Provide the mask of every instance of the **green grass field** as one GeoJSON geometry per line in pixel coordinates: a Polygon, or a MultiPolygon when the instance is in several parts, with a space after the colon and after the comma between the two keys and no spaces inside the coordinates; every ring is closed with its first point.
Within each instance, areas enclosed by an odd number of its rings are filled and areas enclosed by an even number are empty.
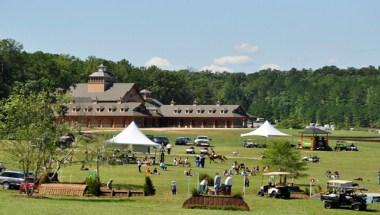
{"type": "MultiPolygon", "coordinates": [[[[151,177],[158,193],[152,197],[135,197],[127,199],[95,198],[97,197],[85,198],[51,197],[43,199],[26,198],[19,195],[17,191],[0,191],[0,214],[39,214],[135,214],[277,214],[357,214],[358,212],[345,209],[336,209],[328,210],[323,208],[322,202],[318,199],[294,199],[288,200],[261,198],[256,195],[263,179],[261,175],[255,176],[250,176],[250,187],[246,190],[245,200],[251,208],[250,212],[210,210],[182,209],[182,203],[189,197],[188,184],[192,190],[196,185],[199,173],[207,173],[212,176],[217,172],[221,173],[230,167],[233,161],[244,162],[250,167],[254,165],[262,165],[260,160],[254,159],[259,157],[263,149],[246,149],[241,146],[240,134],[249,130],[235,129],[225,130],[220,129],[216,130],[197,130],[143,131],[147,134],[168,136],[172,144],[176,136],[187,136],[194,137],[199,134],[211,136],[216,153],[231,156],[233,151],[239,151],[240,157],[230,158],[226,163],[210,164],[207,159],[205,169],[192,167],[195,175],[189,178],[184,176],[183,172],[186,168],[169,166],[168,171],[163,172],[159,175],[152,175],[151,177]],[[170,192],[170,184],[171,180],[177,180],[178,195],[172,196],[170,192]]],[[[312,155],[317,154],[321,159],[321,163],[308,163],[307,177],[299,178],[294,181],[299,184],[308,184],[310,177],[316,178],[320,186],[325,187],[326,178],[323,173],[328,169],[340,171],[341,179],[351,179],[359,177],[364,179],[360,184],[373,192],[380,192],[380,186],[377,179],[377,173],[380,168],[380,143],[366,142],[357,142],[360,152],[318,152],[302,151],[302,154],[312,155]]],[[[137,172],[137,165],[111,166],[103,163],[100,168],[100,175],[103,183],[112,178],[115,184],[143,185],[145,175],[137,172]]],[[[80,166],[79,162],[82,158],[83,145],[76,145],[75,149],[77,153],[74,159],[74,164],[64,167],[60,173],[60,180],[67,182],[83,182],[87,173],[79,170],[80,166]]],[[[361,131],[337,131],[332,135],[343,136],[373,136],[377,134],[361,131]]],[[[171,164],[174,156],[180,156],[185,157],[185,146],[175,146],[171,156],[165,156],[167,163],[171,164]]],[[[233,175],[233,193],[242,192],[243,176],[233,175]]],[[[8,169],[17,168],[17,163],[8,160],[7,152],[2,151],[0,155],[0,161],[7,161],[6,165],[8,169]]],[[[380,204],[378,205],[370,205],[367,212],[361,212],[358,214],[380,214],[380,204]]],[[[298,130],[286,130],[287,133],[298,135],[298,130]]],[[[298,137],[294,136],[286,139],[294,142],[298,141],[298,137]]],[[[259,142],[266,142],[265,138],[252,138],[259,142]]],[[[111,137],[112,133],[107,132],[101,136],[111,137]]],[[[194,167],[194,158],[189,156],[190,161],[194,167]]],[[[330,145],[334,146],[335,142],[331,140],[330,145]]],[[[264,182],[268,179],[264,178],[264,182]]]]}

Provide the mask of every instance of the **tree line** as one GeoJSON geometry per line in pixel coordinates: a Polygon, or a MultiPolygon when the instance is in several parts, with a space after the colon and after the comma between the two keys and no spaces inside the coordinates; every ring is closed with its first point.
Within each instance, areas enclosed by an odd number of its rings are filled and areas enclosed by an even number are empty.
{"type": "Polygon", "coordinates": [[[30,84],[35,91],[54,91],[58,88],[66,91],[76,83],[86,82],[89,74],[96,71],[98,65],[102,63],[108,66],[116,78],[118,82],[135,82],[140,89],[149,89],[155,98],[167,105],[172,99],[178,104],[191,104],[195,99],[200,104],[215,104],[218,100],[225,104],[239,104],[252,115],[265,118],[272,121],[279,120],[284,126],[299,127],[312,122],[316,122],[321,124],[332,123],[341,128],[358,127],[380,127],[380,67],[371,66],[360,68],[339,68],[335,66],[326,66],[316,70],[306,69],[291,69],[286,71],[272,70],[262,70],[251,74],[239,73],[213,73],[209,71],[194,72],[186,69],[174,71],[163,70],[154,66],[148,68],[133,66],[128,60],[112,61],[91,56],[83,60],[70,55],[46,53],[39,51],[32,53],[25,52],[21,43],[11,39],[0,40],[0,99],[8,98],[15,86],[30,84]]]}

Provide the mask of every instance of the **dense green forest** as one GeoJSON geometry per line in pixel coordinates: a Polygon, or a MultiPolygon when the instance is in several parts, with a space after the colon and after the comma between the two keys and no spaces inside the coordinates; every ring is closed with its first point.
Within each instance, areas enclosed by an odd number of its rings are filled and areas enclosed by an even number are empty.
{"type": "Polygon", "coordinates": [[[316,70],[302,69],[292,69],[288,71],[264,70],[252,74],[238,73],[214,73],[207,71],[197,72],[185,70],[173,71],[162,70],[156,67],[136,67],[126,60],[121,60],[116,62],[91,56],[84,60],[69,55],[55,54],[40,52],[29,53],[23,50],[23,45],[11,39],[0,40],[0,98],[8,97],[13,88],[21,84],[30,84],[34,90],[59,88],[66,90],[75,83],[86,82],[89,74],[95,71],[97,66],[102,63],[108,66],[119,82],[135,82],[140,89],[146,88],[152,91],[153,96],[164,103],[169,103],[172,99],[178,104],[190,104],[195,99],[201,104],[214,104],[218,100],[226,104],[239,104],[251,114],[256,116],[285,122],[296,125],[312,122],[325,123],[333,123],[338,127],[346,128],[354,126],[359,127],[380,127],[380,67],[349,68],[341,69],[334,66],[327,66],[316,70]]]}

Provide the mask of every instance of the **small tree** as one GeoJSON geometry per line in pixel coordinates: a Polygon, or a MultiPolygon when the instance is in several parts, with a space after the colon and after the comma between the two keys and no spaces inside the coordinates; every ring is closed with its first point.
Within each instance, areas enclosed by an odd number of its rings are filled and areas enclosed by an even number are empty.
{"type": "Polygon", "coordinates": [[[34,87],[33,82],[24,86],[17,86],[9,98],[1,102],[0,107],[0,136],[7,142],[4,146],[13,160],[17,161],[20,167],[23,171],[26,178],[31,171],[37,176],[43,169],[49,171],[52,161],[58,159],[59,153],[55,144],[61,135],[66,132],[65,125],[56,123],[56,118],[57,108],[60,104],[60,94],[53,92],[44,91],[38,92],[33,91],[34,87]]]}
{"type": "Polygon", "coordinates": [[[306,166],[305,162],[302,162],[300,152],[293,147],[292,148],[291,144],[287,141],[283,142],[275,142],[268,147],[264,152],[264,163],[275,169],[279,171],[287,171],[295,173],[299,173],[305,170],[306,170],[306,166]]]}
{"type": "Polygon", "coordinates": [[[144,191],[144,195],[147,196],[155,195],[156,189],[155,189],[151,179],[149,176],[146,176],[145,178],[144,191]]]}

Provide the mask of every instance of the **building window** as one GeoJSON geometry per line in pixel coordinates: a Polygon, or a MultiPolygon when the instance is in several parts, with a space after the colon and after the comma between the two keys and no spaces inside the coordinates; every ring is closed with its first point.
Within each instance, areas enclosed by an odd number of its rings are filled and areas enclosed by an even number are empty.
{"type": "Polygon", "coordinates": [[[72,112],[79,112],[81,108],[79,107],[74,107],[72,110],[72,112]]]}
{"type": "Polygon", "coordinates": [[[126,112],[130,109],[127,107],[123,107],[125,108],[121,108],[120,111],[121,112],[126,112]]]}
{"type": "Polygon", "coordinates": [[[225,110],[220,110],[221,115],[222,114],[224,114],[228,113],[228,110],[224,109],[225,110]]]}

